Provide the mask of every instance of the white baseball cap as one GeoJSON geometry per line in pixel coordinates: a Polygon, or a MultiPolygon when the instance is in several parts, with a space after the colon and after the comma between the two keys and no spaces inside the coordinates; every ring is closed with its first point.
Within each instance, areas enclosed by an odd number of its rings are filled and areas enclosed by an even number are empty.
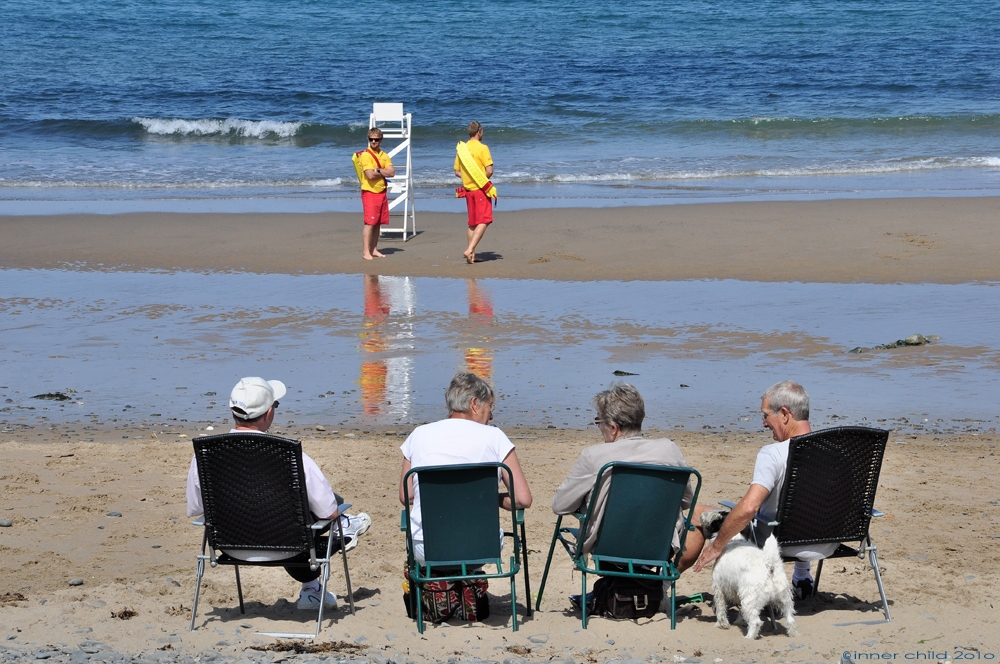
{"type": "Polygon", "coordinates": [[[286,386],[279,380],[268,380],[258,377],[246,377],[241,379],[233,389],[230,398],[230,407],[235,417],[242,420],[253,420],[262,416],[279,400],[286,394],[286,386]]]}

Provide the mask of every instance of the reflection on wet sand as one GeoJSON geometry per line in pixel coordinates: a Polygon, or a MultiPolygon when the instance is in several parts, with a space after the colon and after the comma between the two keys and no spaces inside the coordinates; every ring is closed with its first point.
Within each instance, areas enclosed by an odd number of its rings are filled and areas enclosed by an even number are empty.
{"type": "MultiPolygon", "coordinates": [[[[380,353],[386,349],[386,344],[383,325],[391,310],[381,286],[377,275],[364,275],[364,312],[362,324],[363,331],[359,334],[363,353],[380,353]]],[[[360,375],[362,410],[367,415],[380,415],[385,398],[388,368],[384,359],[373,359],[362,362],[360,375]]]]}
{"type": "Polygon", "coordinates": [[[360,369],[361,403],[363,416],[397,415],[405,417],[411,410],[410,388],[413,360],[410,355],[386,357],[388,353],[412,348],[412,318],[414,314],[414,289],[409,277],[380,277],[376,275],[364,275],[364,311],[362,319],[362,330],[359,335],[363,357],[370,357],[362,361],[360,369]],[[387,330],[393,308],[397,314],[392,319],[391,329],[387,330]]]}
{"type": "Polygon", "coordinates": [[[466,370],[488,382],[492,382],[493,362],[493,354],[488,344],[493,340],[489,330],[492,326],[494,313],[492,298],[488,290],[478,284],[475,279],[466,279],[468,296],[470,331],[474,334],[479,334],[478,346],[466,348],[465,357],[466,370]]]}
{"type": "Polygon", "coordinates": [[[282,402],[283,413],[301,422],[398,427],[440,418],[443,386],[457,369],[472,370],[502,389],[502,426],[531,425],[582,428],[588,424],[587,399],[625,370],[645,397],[649,427],[758,429],[759,390],[789,376],[811,387],[814,426],[866,421],[905,431],[963,431],[997,427],[996,395],[1000,392],[1000,287],[993,285],[764,284],[741,282],[564,282],[367,277],[354,275],[286,275],[96,272],[0,270],[0,429],[36,423],[85,420],[160,423],[167,419],[225,425],[225,411],[215,392],[235,375],[280,375],[293,395],[282,402]],[[934,344],[857,354],[848,351],[917,333],[942,337],[934,344]],[[73,397],[56,404],[32,396],[57,391],[73,397]],[[253,303],[231,302],[233,291],[254,292],[253,303]]]}

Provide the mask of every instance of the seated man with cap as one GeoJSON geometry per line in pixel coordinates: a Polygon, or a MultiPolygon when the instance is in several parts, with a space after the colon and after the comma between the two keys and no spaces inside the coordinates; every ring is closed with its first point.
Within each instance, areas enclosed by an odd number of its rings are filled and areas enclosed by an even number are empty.
{"type": "MultiPolygon", "coordinates": [[[[235,424],[231,432],[267,432],[273,421],[275,410],[286,393],[286,387],[281,381],[273,380],[268,381],[258,377],[248,377],[240,380],[231,392],[230,405],[235,424]]],[[[309,456],[303,453],[302,458],[310,510],[316,519],[335,519],[344,500],[332,490],[331,486],[318,466],[309,456]]],[[[300,567],[284,567],[289,575],[302,583],[297,609],[317,609],[321,600],[320,572],[300,567]]],[[[355,515],[341,514],[346,550],[356,548],[358,537],[371,527],[371,519],[366,513],[355,515]]],[[[193,456],[187,482],[187,513],[189,517],[200,516],[204,511],[196,459],[193,456]]],[[[284,559],[282,554],[271,551],[242,551],[226,552],[234,558],[251,561],[284,559]]],[[[328,591],[322,600],[327,608],[336,609],[337,597],[328,591]]]]}

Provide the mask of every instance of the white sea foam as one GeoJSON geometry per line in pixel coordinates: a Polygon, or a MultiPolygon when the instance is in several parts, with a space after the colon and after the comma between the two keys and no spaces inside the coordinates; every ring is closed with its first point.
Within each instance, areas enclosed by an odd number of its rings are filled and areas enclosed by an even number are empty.
{"type": "MultiPolygon", "coordinates": [[[[770,168],[729,168],[682,170],[652,169],[641,171],[590,173],[561,173],[552,175],[523,172],[508,175],[504,180],[519,183],[544,182],[575,184],[589,184],[687,180],[710,180],[730,178],[784,177],[815,177],[848,175],[887,174],[967,168],[1000,168],[1000,157],[979,157],[957,158],[930,157],[881,162],[834,163],[770,168]]],[[[494,182],[504,182],[498,178],[494,182]]]]}
{"type": "Polygon", "coordinates": [[[227,189],[236,191],[265,190],[277,190],[310,187],[340,187],[344,182],[342,178],[335,178],[320,180],[290,180],[279,179],[255,181],[238,179],[152,180],[134,180],[110,178],[105,180],[68,180],[64,179],[48,181],[40,180],[6,181],[0,180],[0,189],[10,188],[69,189],[98,189],[147,190],[216,190],[227,189]]]}
{"type": "Polygon", "coordinates": [[[612,182],[626,182],[638,179],[662,179],[662,176],[657,176],[654,174],[622,173],[614,173],[580,174],[558,174],[546,179],[554,182],[571,183],[589,183],[612,182]]]}
{"type": "Polygon", "coordinates": [[[259,121],[234,118],[216,119],[211,118],[191,120],[176,118],[156,118],[134,117],[132,121],[143,126],[148,133],[156,135],[200,136],[235,136],[249,138],[287,138],[296,135],[304,123],[300,122],[259,121]]]}

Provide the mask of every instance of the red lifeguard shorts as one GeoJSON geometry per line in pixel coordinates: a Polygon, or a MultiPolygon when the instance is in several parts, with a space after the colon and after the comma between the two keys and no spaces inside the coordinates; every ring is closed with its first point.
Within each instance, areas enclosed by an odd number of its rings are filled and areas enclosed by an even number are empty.
{"type": "Polygon", "coordinates": [[[467,204],[468,216],[468,227],[474,227],[481,224],[489,224],[493,222],[493,217],[491,199],[484,194],[482,190],[469,190],[466,194],[465,199],[467,204]]]}
{"type": "Polygon", "coordinates": [[[389,224],[389,209],[387,195],[385,192],[379,193],[374,193],[366,190],[362,190],[363,213],[365,225],[385,225],[389,224]]]}

